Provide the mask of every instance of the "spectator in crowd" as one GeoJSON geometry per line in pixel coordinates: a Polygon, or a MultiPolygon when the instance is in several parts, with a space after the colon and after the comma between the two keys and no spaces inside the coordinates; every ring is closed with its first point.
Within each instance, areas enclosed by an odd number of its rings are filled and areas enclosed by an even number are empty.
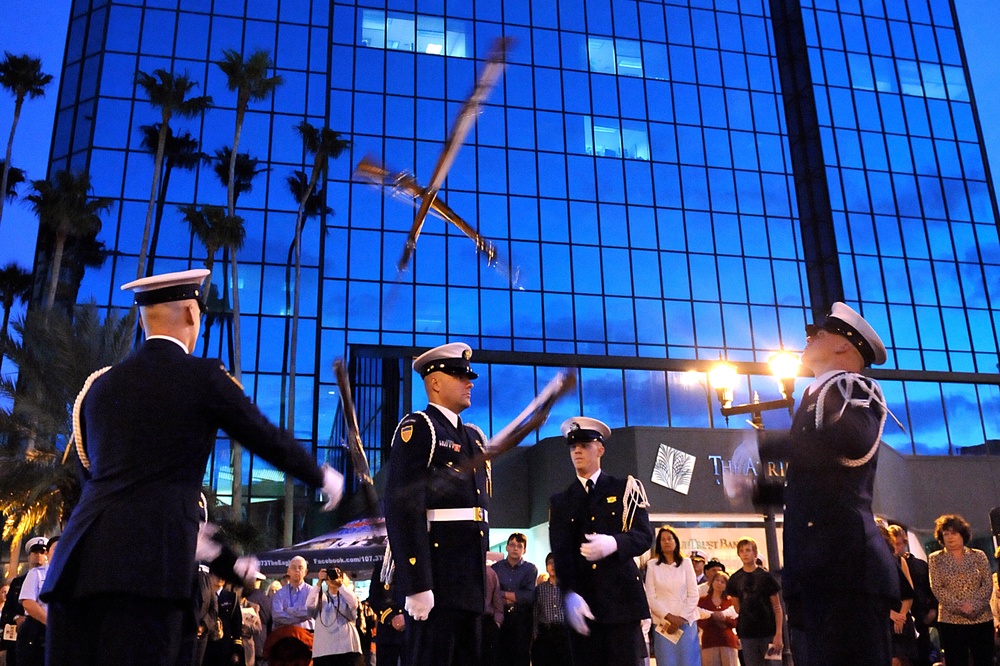
{"type": "Polygon", "coordinates": [[[505,619],[504,597],[498,576],[491,566],[485,566],[485,601],[484,610],[481,620],[481,666],[491,666],[505,663],[497,659],[498,644],[500,631],[505,619]]]}
{"type": "Polygon", "coordinates": [[[266,580],[265,576],[258,572],[253,587],[245,598],[247,604],[255,610],[260,620],[261,630],[253,635],[254,653],[258,663],[262,661],[263,649],[267,636],[271,629],[272,617],[272,597],[261,587],[266,580]]]}
{"type": "Polygon", "coordinates": [[[699,666],[701,662],[697,623],[699,613],[697,608],[699,599],[695,571],[690,558],[683,557],[680,546],[680,540],[674,529],[668,526],[662,526],[658,530],[654,544],[654,558],[648,562],[644,586],[649,607],[656,629],[653,637],[657,666],[699,666]]]}
{"type": "MultiPolygon", "coordinates": [[[[43,565],[48,561],[45,537],[38,536],[27,540],[24,545],[24,549],[27,555],[27,571],[15,577],[10,581],[6,599],[0,612],[0,626],[3,630],[5,636],[15,635],[25,620],[26,616],[19,597],[28,571],[43,565]]],[[[6,656],[8,666],[16,666],[16,659],[15,640],[5,638],[0,644],[0,648],[6,656]]]]}
{"type": "Polygon", "coordinates": [[[993,620],[989,604],[992,588],[991,570],[986,554],[967,545],[971,537],[970,526],[961,515],[945,514],[936,519],[935,536],[944,549],[931,554],[928,561],[931,587],[939,602],[938,625],[942,649],[949,664],[965,665],[971,659],[972,666],[987,666],[993,664],[993,620]]]}
{"type": "Polygon", "coordinates": [[[272,602],[272,619],[273,627],[297,625],[310,631],[314,630],[314,619],[308,608],[307,603],[310,587],[305,581],[308,564],[302,556],[295,556],[290,561],[287,569],[288,575],[288,584],[275,593],[272,602]]]}
{"type": "Polygon", "coordinates": [[[375,642],[378,666],[401,666],[401,662],[405,665],[405,613],[403,607],[394,600],[391,578],[388,583],[382,581],[382,564],[377,564],[374,568],[369,589],[369,601],[378,618],[375,636],[375,642]]]}
{"type": "Polygon", "coordinates": [[[545,580],[538,583],[534,591],[533,612],[533,639],[531,658],[532,666],[573,666],[570,656],[569,629],[566,624],[563,606],[563,598],[558,586],[558,579],[555,569],[554,554],[550,552],[546,557],[545,563],[546,571],[545,580]]]}
{"type": "Polygon", "coordinates": [[[699,607],[711,613],[711,617],[699,620],[698,625],[702,631],[701,650],[703,666],[738,666],[738,641],[735,631],[737,623],[732,601],[726,593],[729,576],[722,568],[707,569],[710,592],[699,600],[699,607]]]}
{"type": "Polygon", "coordinates": [[[356,626],[358,616],[359,602],[351,587],[348,577],[338,568],[334,567],[328,572],[325,568],[319,571],[317,584],[309,589],[307,604],[309,611],[316,619],[313,646],[313,665],[318,666],[364,666],[360,638],[356,626]]]}
{"type": "Polygon", "coordinates": [[[195,617],[197,638],[194,650],[194,666],[201,666],[204,662],[209,640],[216,640],[222,637],[221,625],[219,619],[218,596],[215,592],[215,587],[207,566],[200,565],[196,579],[195,617]]]}
{"type": "Polygon", "coordinates": [[[243,664],[245,657],[242,640],[243,634],[243,619],[236,593],[225,587],[225,580],[213,573],[209,573],[211,592],[216,596],[218,612],[218,628],[214,635],[210,634],[203,661],[203,666],[229,666],[233,664],[243,664]]]}
{"type": "Polygon", "coordinates": [[[895,540],[888,525],[880,517],[876,521],[886,543],[896,558],[900,592],[900,599],[890,607],[889,624],[891,628],[891,666],[911,666],[911,661],[916,653],[916,640],[912,616],[910,612],[913,600],[913,589],[908,568],[905,562],[900,556],[895,554],[895,540]]]}
{"type": "Polygon", "coordinates": [[[912,661],[912,666],[931,666],[932,646],[930,639],[930,628],[936,623],[938,603],[930,587],[928,563],[909,552],[909,539],[905,528],[899,525],[890,525],[889,530],[893,537],[894,552],[905,564],[909,573],[913,589],[913,601],[910,611],[913,618],[916,634],[916,653],[912,661]]]}
{"type": "Polygon", "coordinates": [[[699,550],[692,550],[689,555],[690,560],[694,569],[696,577],[696,582],[699,586],[702,584],[707,582],[707,573],[705,569],[707,560],[707,558],[703,552],[699,550]]]}
{"type": "Polygon", "coordinates": [[[499,663],[511,666],[529,666],[530,658],[532,623],[532,606],[536,581],[538,574],[536,566],[524,558],[527,542],[526,535],[516,532],[509,536],[506,546],[507,557],[491,566],[497,576],[504,600],[505,616],[500,628],[497,642],[499,663]]]}
{"type": "Polygon", "coordinates": [[[699,583],[699,598],[703,597],[710,592],[710,581],[715,571],[726,571],[725,565],[716,558],[713,558],[705,564],[704,570],[706,578],[704,582],[699,583]]]}
{"type": "Polygon", "coordinates": [[[758,550],[756,542],[752,538],[744,537],[737,542],[737,553],[744,566],[732,574],[725,591],[733,600],[733,604],[739,615],[736,628],[740,643],[744,666],[766,666],[765,660],[770,644],[780,653],[783,644],[782,637],[783,614],[779,595],[780,587],[775,577],[758,565],[758,550]]]}
{"type": "MultiPolygon", "coordinates": [[[[0,607],[1,609],[6,602],[9,589],[9,584],[4,583],[0,585],[0,607]]],[[[7,652],[5,648],[0,647],[0,666],[6,666],[7,662],[7,652]]],[[[0,630],[2,630],[2,624],[0,624],[0,630]]]]}
{"type": "Polygon", "coordinates": [[[647,551],[653,535],[649,524],[644,491],[636,479],[620,480],[602,472],[600,463],[611,428],[598,420],[581,416],[568,419],[560,426],[577,476],[567,489],[551,497],[549,529],[559,587],[564,596],[566,620],[572,629],[570,646],[576,666],[635,666],[646,656],[641,632],[641,621],[650,615],[634,558],[647,551]]]}
{"type": "MultiPolygon", "coordinates": [[[[44,584],[49,568],[48,562],[28,571],[19,595],[26,617],[18,631],[16,645],[16,663],[21,666],[45,666],[45,642],[47,623],[48,604],[40,598],[40,592],[44,584]]],[[[59,536],[48,539],[46,551],[50,557],[55,551],[59,536]]]]}

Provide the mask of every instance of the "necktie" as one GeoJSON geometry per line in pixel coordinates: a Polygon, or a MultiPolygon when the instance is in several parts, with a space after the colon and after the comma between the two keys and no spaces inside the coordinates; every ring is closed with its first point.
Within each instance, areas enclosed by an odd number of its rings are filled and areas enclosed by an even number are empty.
{"type": "Polygon", "coordinates": [[[588,479],[585,484],[587,493],[590,494],[594,487],[594,482],[592,479],[588,479]]]}

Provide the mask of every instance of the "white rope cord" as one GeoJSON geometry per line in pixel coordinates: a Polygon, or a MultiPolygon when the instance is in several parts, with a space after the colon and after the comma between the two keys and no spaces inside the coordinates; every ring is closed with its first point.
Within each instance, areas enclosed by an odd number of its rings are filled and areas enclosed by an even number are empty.
{"type": "Polygon", "coordinates": [[[843,415],[848,406],[865,409],[871,409],[873,402],[881,411],[878,432],[868,452],[860,458],[854,459],[839,457],[838,462],[845,467],[859,467],[867,463],[878,450],[887,416],[891,416],[898,426],[905,432],[905,428],[886,405],[880,386],[871,379],[855,373],[843,373],[828,381],[821,389],[817,400],[815,412],[815,430],[822,430],[824,418],[824,403],[828,392],[835,386],[844,402],[837,416],[838,420],[843,415]],[[865,397],[852,398],[857,387],[864,391],[865,397]]]}
{"type": "Polygon", "coordinates": [[[386,585],[390,585],[393,579],[395,567],[390,543],[387,539],[380,575],[381,582],[386,585]]]}
{"type": "Polygon", "coordinates": [[[645,489],[641,481],[630,475],[627,479],[623,500],[622,532],[628,531],[631,527],[637,508],[647,508],[649,505],[645,489]]]}
{"type": "Polygon", "coordinates": [[[88,470],[90,469],[90,462],[85,450],[83,439],[83,435],[80,420],[83,400],[95,380],[113,367],[111,366],[106,366],[94,372],[88,377],[76,398],[73,406],[72,417],[73,432],[72,437],[73,442],[82,465],[88,470]]]}

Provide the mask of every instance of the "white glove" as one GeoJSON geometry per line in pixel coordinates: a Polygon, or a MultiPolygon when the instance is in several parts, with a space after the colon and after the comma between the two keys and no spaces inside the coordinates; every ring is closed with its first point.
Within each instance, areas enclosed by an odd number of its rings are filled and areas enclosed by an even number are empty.
{"type": "Polygon", "coordinates": [[[252,555],[239,557],[236,561],[233,566],[234,573],[241,578],[246,589],[253,589],[254,582],[259,569],[259,559],[252,555]]]}
{"type": "Polygon", "coordinates": [[[343,475],[326,464],[323,464],[323,484],[322,491],[327,495],[328,499],[327,503],[322,508],[323,511],[330,511],[334,509],[343,497],[344,489],[344,479],[343,475]]]}
{"type": "Polygon", "coordinates": [[[404,606],[405,610],[416,620],[421,621],[426,620],[434,606],[434,595],[432,590],[428,590],[414,594],[406,596],[404,606]]]}
{"type": "Polygon", "coordinates": [[[218,526],[208,522],[200,524],[197,538],[195,560],[197,562],[210,562],[217,558],[222,552],[222,545],[217,541],[212,538],[220,528],[218,526]]]}
{"type": "Polygon", "coordinates": [[[585,537],[587,541],[581,545],[580,552],[588,561],[594,562],[605,558],[617,551],[618,547],[617,542],[612,535],[598,534],[589,534],[585,537]]]}
{"type": "Polygon", "coordinates": [[[590,634],[590,630],[586,620],[589,619],[593,621],[594,617],[586,601],[578,594],[574,592],[569,592],[565,598],[565,610],[566,620],[575,631],[580,634],[586,636],[590,634]]]}

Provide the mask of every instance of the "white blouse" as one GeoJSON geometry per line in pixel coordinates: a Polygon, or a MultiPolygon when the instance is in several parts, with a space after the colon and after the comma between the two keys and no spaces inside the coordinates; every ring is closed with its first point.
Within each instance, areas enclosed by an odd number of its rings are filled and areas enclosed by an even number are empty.
{"type": "Polygon", "coordinates": [[[689,558],[683,558],[679,567],[672,564],[660,564],[653,558],[648,563],[644,586],[651,614],[657,623],[662,623],[668,613],[682,617],[692,625],[700,617],[697,609],[699,598],[695,572],[689,558]]]}
{"type": "Polygon", "coordinates": [[[307,606],[316,619],[313,649],[313,657],[350,653],[361,653],[360,637],[355,626],[359,603],[353,592],[345,585],[341,586],[337,594],[332,594],[316,585],[310,589],[307,606]]]}

